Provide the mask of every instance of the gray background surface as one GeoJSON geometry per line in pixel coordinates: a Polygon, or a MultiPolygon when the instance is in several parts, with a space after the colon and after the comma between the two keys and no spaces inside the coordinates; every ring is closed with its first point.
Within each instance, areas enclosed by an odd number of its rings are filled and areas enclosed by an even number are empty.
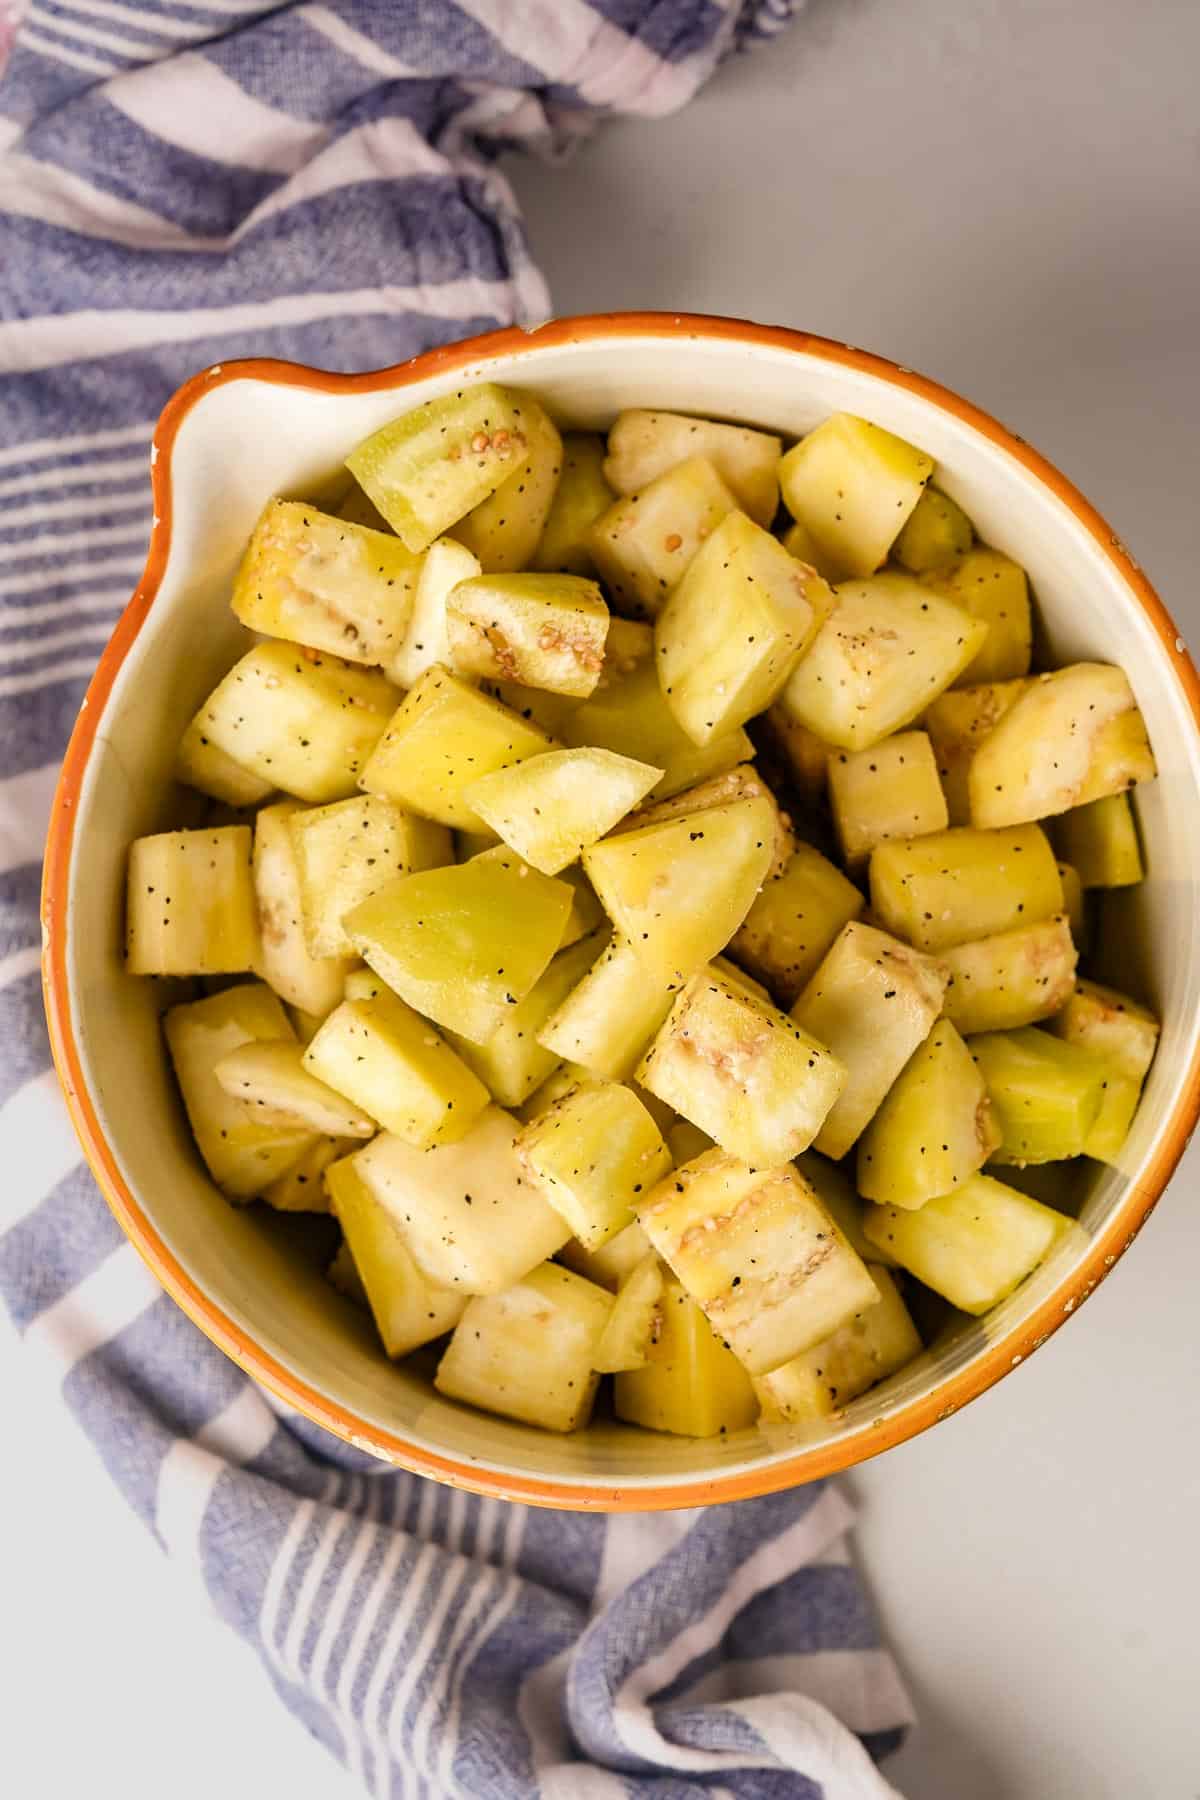
{"type": "MultiPolygon", "coordinates": [[[[961,388],[1058,460],[1121,529],[1193,640],[1200,642],[1196,539],[1200,394],[1200,9],[1188,0],[819,0],[776,46],[732,66],[678,119],[612,126],[567,170],[511,167],[560,311],[646,306],[731,312],[814,330],[882,351],[961,388]]],[[[1196,1800],[1200,1795],[1200,1711],[1196,1696],[1200,1489],[1199,1156],[1193,1154],[1116,1275],[1033,1361],[963,1413],[851,1478],[862,1509],[857,1543],[922,1719],[889,1775],[911,1800],[1196,1800]]],[[[211,1617],[186,1569],[169,1568],[0,1320],[0,1378],[7,1444],[27,1460],[8,1469],[0,1509],[0,1639],[20,1660],[20,1701],[5,1714],[1,1784],[28,1800],[119,1789],[126,1800],[279,1794],[302,1800],[349,1800],[355,1788],[282,1711],[251,1654],[211,1617]]]]}
{"type": "MultiPolygon", "coordinates": [[[[1028,438],[1078,482],[1140,557],[1189,639],[1200,644],[1196,538],[1200,498],[1200,10],[1188,0],[817,0],[773,48],[743,59],[677,118],[612,127],[567,170],[509,165],[559,313],[640,306],[729,313],[811,330],[876,350],[957,387],[1028,438]]],[[[912,1800],[1189,1800],[1200,1795],[1197,1611],[1200,1558],[1200,1226],[1194,1153],[1110,1284],[1028,1365],[954,1419],[856,1474],[860,1551],[921,1714],[921,1727],[888,1772],[912,1800]]]]}

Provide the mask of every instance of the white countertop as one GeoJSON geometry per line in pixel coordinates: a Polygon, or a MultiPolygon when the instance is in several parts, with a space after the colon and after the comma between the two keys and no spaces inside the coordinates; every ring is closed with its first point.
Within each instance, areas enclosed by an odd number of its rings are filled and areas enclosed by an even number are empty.
{"type": "MultiPolygon", "coordinates": [[[[732,313],[806,328],[879,350],[963,390],[1049,453],[1119,527],[1185,629],[1200,641],[1195,545],[1200,397],[1200,11],[1178,0],[817,0],[785,38],[728,70],[688,112],[672,120],[613,126],[570,169],[512,168],[560,312],[643,306],[732,313]]],[[[1190,1800],[1200,1795],[1200,1716],[1195,1692],[1197,1531],[1200,1518],[1199,1153],[1193,1153],[1115,1276],[1029,1364],[959,1415],[852,1478],[863,1511],[857,1544],[922,1719],[888,1773],[912,1800],[1190,1800]]],[[[349,1800],[350,1782],[282,1711],[251,1656],[178,1582],[63,1413],[47,1402],[0,1324],[0,1380],[9,1450],[0,1523],[0,1630],[13,1662],[0,1763],[20,1800],[55,1800],[117,1780],[125,1800],[256,1794],[260,1776],[300,1800],[349,1800]]]]}

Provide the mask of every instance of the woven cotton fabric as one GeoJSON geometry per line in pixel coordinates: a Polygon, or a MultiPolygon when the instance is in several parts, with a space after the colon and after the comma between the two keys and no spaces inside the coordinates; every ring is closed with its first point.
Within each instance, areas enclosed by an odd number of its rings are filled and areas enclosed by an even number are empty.
{"type": "Polygon", "coordinates": [[[272,1403],[176,1309],[126,1243],[84,1165],[50,1069],[39,989],[38,867],[56,768],[94,663],[141,569],[149,525],[147,458],[154,417],[173,389],[201,366],[233,356],[272,355],[350,371],[377,367],[480,330],[544,317],[550,304],[496,158],[512,146],[559,157],[606,114],[662,115],[687,102],[731,50],[768,41],[789,19],[793,0],[387,0],[274,5],[77,0],[10,1],[0,21],[0,243],[0,1147],[7,1173],[0,1208],[0,1297],[132,1506],[168,1554],[191,1569],[217,1611],[256,1648],[286,1706],[378,1795],[739,1800],[876,1800],[893,1792],[877,1767],[911,1715],[845,1547],[848,1505],[828,1486],[705,1511],[615,1518],[543,1512],[464,1495],[376,1463],[272,1403]]]}

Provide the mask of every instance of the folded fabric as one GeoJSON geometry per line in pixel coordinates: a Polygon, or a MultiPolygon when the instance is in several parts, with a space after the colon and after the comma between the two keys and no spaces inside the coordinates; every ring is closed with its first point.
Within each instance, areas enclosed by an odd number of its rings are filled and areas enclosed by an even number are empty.
{"type": "Polygon", "coordinates": [[[279,1408],[192,1326],[135,1257],[85,1170],[50,1068],[39,995],[38,862],[57,763],[95,658],[140,570],[148,528],[147,449],[154,416],[173,388],[201,365],[233,355],[272,354],[349,370],[379,366],[475,331],[543,316],[548,302],[496,156],[513,145],[558,155],[605,113],[661,114],[687,101],[726,53],[781,29],[794,0],[315,0],[303,5],[30,0],[0,81],[0,1147],[11,1173],[0,1209],[0,1294],[120,1487],[169,1555],[190,1567],[218,1612],[256,1647],[286,1705],[377,1793],[591,1800],[591,1796],[821,1796],[866,1800],[893,1793],[873,1761],[896,1743],[911,1710],[844,1549],[847,1503],[825,1485],[710,1511],[616,1518],[546,1513],[464,1495],[381,1465],[279,1408]]]}

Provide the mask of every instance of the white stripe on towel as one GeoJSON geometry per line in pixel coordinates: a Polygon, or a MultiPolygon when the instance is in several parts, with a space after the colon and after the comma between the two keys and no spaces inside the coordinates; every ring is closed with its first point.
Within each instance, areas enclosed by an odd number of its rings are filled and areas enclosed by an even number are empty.
{"type": "Polygon", "coordinates": [[[131,457],[89,461],[85,464],[62,465],[35,472],[0,478],[0,503],[16,494],[105,482],[132,482],[140,478],[144,483],[149,470],[145,453],[131,457]]]}
{"type": "MultiPolygon", "coordinates": [[[[73,172],[11,151],[0,164],[0,210],[137,250],[212,252],[225,249],[225,239],[201,237],[146,207],[103,190],[73,172]]],[[[84,339],[76,345],[77,354],[84,349],[84,339]]]]}
{"type": "MultiPolygon", "coordinates": [[[[44,590],[49,586],[65,586],[72,582],[88,582],[94,577],[125,576],[126,582],[108,589],[95,589],[95,593],[107,592],[128,594],[144,567],[144,559],[118,552],[108,556],[99,556],[83,561],[11,576],[0,578],[0,597],[30,594],[44,590]]],[[[74,595],[69,595],[61,600],[42,603],[44,610],[42,616],[50,617],[65,608],[85,604],[74,595]]],[[[19,617],[34,613],[38,609],[32,607],[13,609],[19,617]]]]}
{"type": "MultiPolygon", "coordinates": [[[[131,585],[127,584],[99,589],[83,595],[72,595],[56,601],[12,609],[12,615],[0,614],[0,628],[7,632],[17,632],[23,627],[47,622],[68,613],[116,613],[129,598],[131,585]]],[[[0,643],[0,650],[18,648],[27,656],[51,644],[51,639],[43,638],[23,643],[12,637],[6,637],[0,643]]],[[[82,634],[90,628],[81,626],[76,629],[82,634]]],[[[68,633],[61,641],[70,641],[68,633]]]]}
{"type": "Polygon", "coordinates": [[[0,467],[11,464],[22,464],[133,443],[149,444],[154,428],[154,420],[148,420],[138,424],[58,437],[26,441],[0,450],[0,467]]]}
{"type": "Polygon", "coordinates": [[[58,61],[81,72],[110,77],[118,71],[112,62],[74,51],[42,36],[27,26],[22,26],[19,32],[19,40],[22,47],[48,59],[58,61]]]}
{"type": "Polygon", "coordinates": [[[224,165],[287,175],[302,167],[329,139],[329,129],[283,112],[258,99],[224,73],[214,62],[198,52],[183,52],[164,64],[138,70],[114,85],[110,100],[126,117],[160,140],[184,151],[224,165]]]}
{"type": "Polygon", "coordinates": [[[31,0],[25,15],[44,29],[70,41],[110,51],[127,60],[143,61],[149,58],[170,53],[168,46],[155,46],[144,41],[138,42],[83,21],[47,12],[35,0],[31,0]]]}
{"type": "Polygon", "coordinates": [[[297,8],[295,15],[320,34],[337,49],[369,70],[392,79],[420,78],[421,71],[394,57],[370,38],[356,30],[325,5],[314,3],[297,8]]]}
{"type": "Polygon", "coordinates": [[[19,1154],[21,1180],[4,1182],[0,1204],[0,1233],[6,1232],[34,1213],[52,1191],[82,1160],[82,1151],[69,1122],[55,1071],[51,1069],[19,1087],[0,1108],[0,1144],[5,1150],[10,1168],[19,1154]]]}
{"type": "Polygon", "coordinates": [[[150,502],[148,490],[144,482],[136,493],[76,497],[37,502],[0,509],[0,531],[26,525],[37,525],[50,520],[85,517],[92,514],[110,514],[148,509],[150,502]]]}
{"type": "Polygon", "coordinates": [[[179,1566],[204,1586],[200,1542],[203,1521],[215,1484],[230,1464],[242,1465],[261,1453],[273,1437],[277,1424],[254,1385],[247,1381],[235,1398],[191,1439],[177,1438],[159,1467],[154,1526],[167,1553],[178,1560],[179,1566]]]}
{"type": "Polygon", "coordinates": [[[62,1381],[81,1360],[112,1340],[144,1314],[162,1294],[162,1288],[129,1243],[123,1243],[60,1300],[44,1310],[28,1327],[23,1341],[34,1357],[62,1381]]]}
{"type": "Polygon", "coordinates": [[[0,323],[0,371],[32,371],[160,345],[224,334],[243,334],[275,327],[316,323],[324,319],[415,312],[452,320],[507,316],[511,290],[507,283],[465,277],[438,285],[419,283],[352,290],[282,295],[267,301],[177,311],[125,310],[71,312],[0,323]]]}
{"type": "MultiPolygon", "coordinates": [[[[59,769],[57,762],[23,772],[0,783],[0,873],[40,860],[42,856],[59,769]]],[[[35,1087],[43,1081],[50,1085],[57,1102],[55,1130],[62,1134],[63,1118],[61,1098],[53,1073],[49,1072],[27,1087],[35,1087]]],[[[29,1133],[20,1133],[22,1143],[32,1149],[41,1143],[41,1136],[35,1133],[31,1119],[29,1133]]],[[[23,1088],[11,1097],[0,1114],[0,1132],[8,1109],[27,1088],[23,1088]]],[[[18,1184],[11,1183],[7,1185],[9,1195],[18,1184]]],[[[27,1166],[22,1158],[22,1181],[27,1166]]]]}
{"type": "Polygon", "coordinates": [[[0,677],[0,699],[35,691],[64,681],[81,679],[94,673],[98,657],[94,655],[73,659],[49,669],[25,674],[0,677]]]}

